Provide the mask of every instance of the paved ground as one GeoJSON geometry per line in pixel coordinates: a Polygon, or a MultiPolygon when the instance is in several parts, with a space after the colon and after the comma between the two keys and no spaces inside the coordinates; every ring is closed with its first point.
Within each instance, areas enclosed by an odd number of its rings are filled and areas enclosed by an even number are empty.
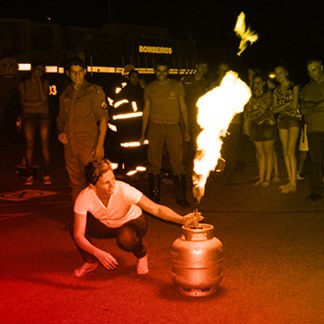
{"type": "MultiPolygon", "coordinates": [[[[206,193],[199,207],[205,218],[204,222],[213,225],[215,237],[222,241],[224,248],[224,277],[216,293],[207,297],[187,297],[180,294],[171,279],[171,245],[181,234],[181,227],[149,217],[149,231],[145,239],[149,251],[150,273],[142,278],[135,274],[135,259],[130,255],[116,248],[114,241],[96,241],[118,258],[120,265],[116,271],[108,272],[100,267],[86,278],[78,279],[71,276],[72,270],[82,262],[67,232],[67,226],[71,219],[72,206],[63,161],[62,148],[53,140],[53,185],[45,187],[38,180],[27,192],[13,165],[21,161],[21,143],[17,140],[9,142],[2,138],[0,145],[2,154],[0,165],[0,245],[0,282],[1,288],[0,323],[195,323],[220,323],[275,324],[279,323],[316,324],[324,323],[324,230],[324,200],[309,202],[304,199],[308,193],[308,179],[298,182],[297,193],[281,194],[276,183],[265,189],[254,186],[252,178],[256,175],[253,146],[247,141],[242,141],[240,156],[241,173],[237,171],[233,185],[221,186],[218,176],[211,175],[206,186],[206,193]]],[[[164,180],[162,188],[162,202],[183,213],[187,212],[175,204],[173,196],[173,184],[168,180],[164,180]]],[[[143,177],[131,183],[145,191],[147,178],[143,177]]],[[[285,177],[282,173],[282,183],[285,177]]]]}

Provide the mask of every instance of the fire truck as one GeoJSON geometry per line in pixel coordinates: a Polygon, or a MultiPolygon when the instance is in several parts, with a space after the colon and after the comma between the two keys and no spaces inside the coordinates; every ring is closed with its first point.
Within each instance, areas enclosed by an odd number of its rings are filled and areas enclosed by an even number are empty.
{"type": "Polygon", "coordinates": [[[132,65],[143,75],[153,75],[153,69],[156,59],[162,56],[167,57],[171,65],[170,73],[176,76],[192,72],[195,67],[197,54],[194,41],[187,39],[175,39],[170,37],[167,28],[117,24],[104,24],[100,27],[71,26],[54,23],[50,21],[34,21],[23,19],[12,19],[0,18],[0,59],[10,57],[18,62],[20,72],[29,71],[31,60],[43,60],[47,66],[47,74],[64,74],[64,63],[67,58],[73,55],[81,56],[88,65],[89,76],[97,76],[98,80],[102,79],[105,84],[108,75],[119,76],[126,65],[132,65]]]}
{"type": "Polygon", "coordinates": [[[118,113],[125,110],[127,105],[132,109],[130,102],[123,103],[117,110],[114,100],[115,88],[122,86],[125,68],[134,67],[147,82],[153,79],[155,61],[162,57],[167,58],[170,63],[170,74],[175,78],[179,78],[185,74],[190,74],[194,72],[197,55],[194,41],[187,39],[175,39],[170,37],[167,28],[119,24],[104,24],[99,27],[69,26],[46,21],[33,21],[25,19],[12,19],[0,18],[0,75],[1,73],[1,63],[8,58],[17,62],[18,74],[22,76],[26,75],[30,70],[32,61],[40,60],[46,63],[47,76],[50,82],[50,92],[55,107],[59,96],[66,84],[64,65],[65,60],[74,55],[81,57],[86,62],[88,71],[87,78],[92,82],[102,85],[107,94],[110,105],[109,112],[110,116],[109,129],[107,136],[107,145],[114,147],[111,154],[112,158],[127,171],[126,160],[136,162],[136,152],[142,151],[137,156],[144,156],[142,147],[137,147],[139,135],[134,129],[138,130],[141,119],[141,111],[129,111],[131,114],[118,113]],[[133,140],[128,137],[133,131],[134,135],[133,140]],[[125,150],[132,153],[127,157],[125,150]]]}

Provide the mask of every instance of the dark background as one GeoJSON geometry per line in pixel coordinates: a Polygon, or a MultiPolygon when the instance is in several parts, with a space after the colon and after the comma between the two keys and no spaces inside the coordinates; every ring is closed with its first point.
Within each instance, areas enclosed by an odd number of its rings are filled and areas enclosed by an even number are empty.
{"type": "Polygon", "coordinates": [[[306,69],[306,60],[313,55],[321,57],[324,49],[324,25],[322,18],[321,2],[306,1],[301,4],[290,0],[283,1],[253,0],[175,1],[128,1],[124,0],[112,1],[92,1],[85,4],[80,1],[51,2],[39,1],[23,1],[12,0],[1,4],[0,13],[2,17],[17,18],[28,18],[36,20],[50,19],[54,22],[72,25],[97,26],[110,22],[162,27],[168,28],[170,37],[181,38],[190,38],[196,41],[199,56],[208,58],[211,64],[215,65],[222,61],[228,61],[234,68],[245,67],[256,67],[270,70],[278,61],[285,61],[293,73],[293,77],[300,82],[307,80],[306,69]],[[244,51],[239,58],[236,54],[240,40],[233,31],[238,16],[242,10],[245,14],[246,24],[259,35],[258,41],[244,51]]]}

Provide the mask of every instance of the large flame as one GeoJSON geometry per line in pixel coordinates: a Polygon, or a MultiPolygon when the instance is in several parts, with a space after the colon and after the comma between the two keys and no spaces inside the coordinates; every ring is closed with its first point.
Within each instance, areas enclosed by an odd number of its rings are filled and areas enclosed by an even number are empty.
{"type": "Polygon", "coordinates": [[[246,27],[245,20],[245,16],[244,12],[241,12],[237,19],[237,21],[234,30],[236,33],[241,39],[239,46],[240,51],[236,54],[239,56],[245,50],[247,46],[247,41],[251,44],[258,40],[258,34],[246,27]]]}
{"type": "Polygon", "coordinates": [[[226,136],[228,127],[235,114],[242,112],[251,95],[251,89],[239,78],[237,73],[232,71],[228,71],[222,80],[221,84],[208,92],[197,100],[198,114],[197,121],[202,129],[197,139],[197,151],[194,162],[193,187],[193,193],[199,204],[204,192],[205,186],[209,173],[216,168],[218,161],[221,157],[221,148],[223,143],[222,138],[226,136]]]}

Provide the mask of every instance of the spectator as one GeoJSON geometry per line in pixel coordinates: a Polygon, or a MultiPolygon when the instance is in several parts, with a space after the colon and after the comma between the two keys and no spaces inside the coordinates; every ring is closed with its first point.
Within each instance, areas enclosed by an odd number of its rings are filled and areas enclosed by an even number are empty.
{"type": "Polygon", "coordinates": [[[273,112],[278,115],[278,120],[279,136],[282,148],[287,174],[289,180],[287,184],[280,186],[282,193],[286,193],[295,192],[297,189],[296,179],[297,175],[297,169],[296,146],[300,129],[302,116],[299,107],[299,86],[290,79],[288,69],[285,64],[278,64],[274,70],[278,84],[273,91],[273,112]]]}
{"type": "MultiPolygon", "coordinates": [[[[74,209],[74,225],[71,231],[75,243],[85,262],[80,268],[75,269],[74,274],[77,277],[81,277],[97,268],[99,262],[108,270],[113,270],[118,266],[118,262],[113,255],[95,246],[91,241],[91,237],[102,238],[100,239],[115,237],[118,245],[122,249],[133,253],[137,259],[137,274],[142,275],[149,273],[147,252],[142,240],[147,230],[147,223],[142,211],[143,210],[163,220],[183,224],[190,225],[197,216],[192,212],[183,217],[166,206],[159,205],[150,200],[137,189],[121,181],[115,180],[114,174],[109,160],[104,159],[98,162],[94,161],[89,163],[86,167],[86,177],[89,184],[87,188],[83,189],[78,196],[75,202],[74,209]]],[[[199,213],[197,221],[204,219],[199,213]]]]}
{"type": "Polygon", "coordinates": [[[145,164],[147,155],[146,146],[135,147],[129,148],[120,146],[122,142],[137,142],[141,134],[142,120],[142,114],[144,106],[144,92],[145,80],[141,78],[138,71],[134,69],[130,71],[127,77],[127,83],[115,97],[113,105],[109,110],[109,115],[112,122],[117,128],[117,132],[108,131],[106,141],[107,142],[105,154],[112,162],[118,162],[120,169],[136,168],[136,166],[145,164]]]}
{"type": "MultiPolygon", "coordinates": [[[[253,79],[256,74],[261,75],[265,80],[266,81],[265,88],[272,92],[274,89],[276,85],[275,81],[269,74],[265,75],[264,75],[262,70],[258,68],[253,69],[249,67],[248,72],[248,82],[251,89],[252,87],[253,79]]],[[[278,132],[276,127],[275,132],[274,143],[274,147],[272,151],[273,153],[273,173],[272,182],[280,182],[279,172],[278,159],[276,147],[276,143],[278,142],[278,132]]],[[[243,114],[243,134],[247,135],[249,136],[247,132],[250,125],[250,121],[245,115],[245,111],[243,114]]],[[[276,115],[274,114],[275,122],[276,120],[276,115]]],[[[259,176],[255,177],[259,179],[259,176]]],[[[258,160],[258,153],[257,155],[256,154],[258,160]]]]}
{"type": "Polygon", "coordinates": [[[86,185],[86,180],[84,174],[84,166],[94,160],[102,159],[104,156],[104,143],[107,127],[108,118],[106,96],[101,86],[88,82],[85,78],[87,70],[83,61],[77,57],[73,57],[67,62],[66,73],[72,83],[65,88],[60,97],[60,107],[57,122],[58,139],[64,146],[65,166],[69,177],[72,199],[74,201],[79,193],[86,185]]]}
{"type": "Polygon", "coordinates": [[[24,138],[26,171],[26,176],[25,185],[32,185],[34,181],[33,170],[36,141],[36,136],[38,135],[40,139],[43,165],[43,183],[47,185],[51,184],[52,180],[50,174],[50,164],[51,160],[50,151],[50,132],[51,126],[48,101],[49,93],[49,82],[45,77],[45,64],[41,62],[35,62],[32,64],[30,76],[25,80],[20,83],[19,87],[22,109],[22,122],[24,138]]]}
{"type": "Polygon", "coordinates": [[[317,58],[312,58],[307,61],[307,69],[310,80],[304,87],[301,92],[301,97],[300,95],[302,113],[307,125],[307,131],[309,151],[312,171],[311,170],[310,185],[311,194],[305,198],[310,201],[316,201],[322,198],[321,190],[322,178],[322,166],[324,137],[324,73],[323,64],[321,60],[317,58]]]}
{"type": "Polygon", "coordinates": [[[152,200],[159,203],[160,197],[161,169],[165,143],[169,154],[176,190],[176,201],[185,208],[190,206],[186,198],[186,179],[183,154],[184,140],[188,142],[190,138],[187,116],[187,111],[184,88],[181,81],[174,80],[169,78],[169,64],[165,61],[159,61],[156,65],[155,70],[156,80],[146,85],[144,92],[144,100],[143,123],[140,142],[143,143],[146,135],[149,142],[148,147],[149,194],[152,200]],[[184,137],[179,123],[183,122],[184,133],[184,137]]]}
{"type": "Polygon", "coordinates": [[[245,108],[245,115],[250,122],[249,136],[253,142],[254,142],[257,154],[259,180],[254,184],[264,187],[268,187],[271,182],[271,177],[273,168],[274,144],[276,127],[276,123],[272,109],[272,92],[267,87],[266,79],[260,74],[255,74],[252,79],[252,95],[245,108]]]}
{"type": "MultiPolygon", "coordinates": [[[[129,73],[127,77],[127,81],[126,84],[116,96],[114,101],[117,102],[118,100],[127,99],[130,103],[135,102],[136,104],[136,108],[139,112],[143,110],[144,102],[144,91],[145,83],[144,79],[141,79],[138,71],[134,69],[129,72],[129,73]]],[[[134,107],[131,107],[130,111],[134,111],[134,107]]],[[[130,106],[132,105],[127,105],[130,106]]]]}
{"type": "Polygon", "coordinates": [[[196,104],[198,99],[208,91],[209,87],[209,82],[206,77],[207,73],[209,69],[209,64],[201,59],[196,65],[196,73],[184,76],[181,80],[184,86],[185,92],[185,96],[188,112],[188,125],[190,134],[190,138],[189,142],[186,142],[184,151],[185,157],[185,164],[187,173],[191,178],[193,169],[193,161],[195,157],[196,151],[196,140],[198,135],[201,130],[197,122],[197,108],[196,104]]]}
{"type": "MultiPolygon", "coordinates": [[[[19,91],[20,78],[18,74],[18,64],[12,57],[7,57],[0,60],[0,137],[5,137],[11,141],[18,139],[16,125],[16,120],[18,116],[21,112],[21,103],[19,91]]],[[[20,142],[20,135],[19,140],[20,142]]]]}
{"type": "Polygon", "coordinates": [[[299,146],[298,157],[297,178],[295,179],[299,180],[303,180],[304,178],[304,168],[305,162],[307,158],[309,150],[308,144],[307,129],[307,124],[306,124],[303,119],[303,123],[300,134],[299,146]]]}
{"type": "MultiPolygon", "coordinates": [[[[273,175],[274,175],[272,179],[273,182],[280,182],[279,170],[278,159],[277,149],[277,145],[279,142],[278,128],[277,127],[275,137],[275,141],[273,153],[273,175]]],[[[267,86],[269,90],[273,91],[277,85],[277,83],[275,79],[271,77],[268,73],[267,78],[267,86]]],[[[274,115],[276,120],[277,122],[277,114],[274,115]]]]}
{"type": "Polygon", "coordinates": [[[215,79],[211,81],[210,85],[210,89],[211,89],[220,85],[222,80],[226,73],[230,70],[230,66],[228,63],[224,62],[223,62],[218,65],[216,73],[216,77],[215,79]]]}
{"type": "MultiPolygon", "coordinates": [[[[237,167],[238,157],[238,146],[240,142],[243,131],[242,127],[243,125],[243,113],[236,113],[233,117],[229,125],[227,131],[227,135],[223,139],[223,143],[221,151],[221,155],[224,159],[226,163],[223,171],[221,174],[221,181],[224,185],[233,183],[234,174],[237,167]]],[[[217,76],[216,80],[212,82],[211,89],[221,84],[223,78],[230,69],[230,65],[225,62],[220,63],[217,69],[217,76]]]]}

